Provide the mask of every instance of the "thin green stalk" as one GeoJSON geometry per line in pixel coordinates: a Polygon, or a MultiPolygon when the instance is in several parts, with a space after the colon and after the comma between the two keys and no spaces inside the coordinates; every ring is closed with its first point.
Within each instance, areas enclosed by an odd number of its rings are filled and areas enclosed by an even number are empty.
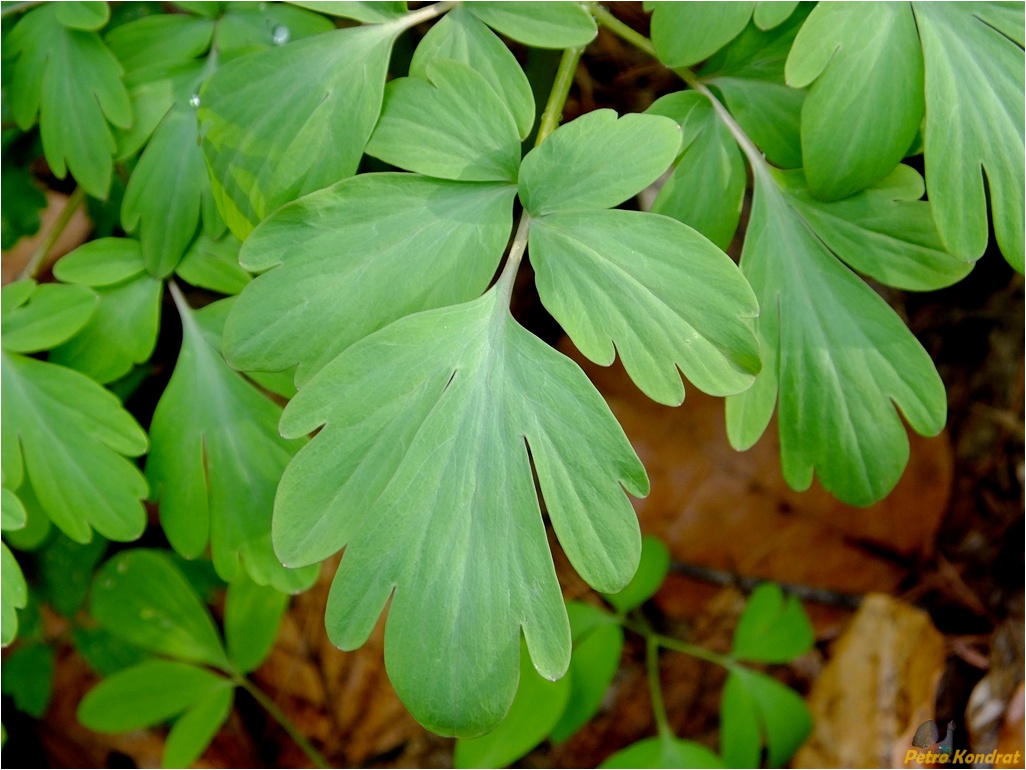
{"type": "Polygon", "coordinates": [[[681,653],[730,669],[736,667],[736,663],[732,658],[708,650],[700,646],[655,632],[647,622],[626,618],[621,621],[625,628],[644,637],[647,641],[654,641],[658,646],[681,653]]]}
{"type": "Polygon", "coordinates": [[[564,49],[546,106],[542,115],[535,144],[537,148],[558,126],[562,118],[563,109],[581,56],[584,50],[583,46],[564,49]]]}
{"type": "Polygon", "coordinates": [[[650,694],[654,718],[659,735],[664,738],[673,736],[673,732],[670,726],[662,694],[658,656],[659,646],[655,636],[651,636],[646,639],[646,661],[650,694]]]}
{"type": "Polygon", "coordinates": [[[617,18],[607,9],[598,3],[591,3],[591,10],[592,14],[598,22],[622,39],[653,57],[657,58],[654,46],[650,40],[617,18]]]}
{"type": "Polygon", "coordinates": [[[322,754],[315,748],[272,700],[258,687],[242,675],[235,674],[233,678],[236,684],[251,694],[270,716],[274,718],[315,766],[319,768],[329,768],[330,766],[322,754]]]}
{"type": "Polygon", "coordinates": [[[516,275],[527,247],[529,231],[530,216],[524,211],[521,218],[503,270],[497,282],[497,290],[500,296],[500,302],[509,307],[516,275]]]}
{"type": "Polygon", "coordinates": [[[35,278],[41,266],[74,215],[85,199],[85,190],[78,186],[69,197],[57,220],[50,229],[43,240],[30,257],[18,279],[35,278]]]}
{"type": "Polygon", "coordinates": [[[450,10],[458,4],[455,0],[446,0],[411,12],[389,23],[394,24],[404,30],[408,29],[420,23],[437,17],[450,10]]]}

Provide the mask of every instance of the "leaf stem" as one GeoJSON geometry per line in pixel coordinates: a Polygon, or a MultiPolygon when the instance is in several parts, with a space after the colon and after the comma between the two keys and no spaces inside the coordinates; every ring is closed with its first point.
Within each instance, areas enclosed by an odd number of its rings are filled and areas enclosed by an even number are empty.
{"type": "Polygon", "coordinates": [[[387,23],[396,25],[402,30],[408,29],[420,23],[437,17],[445,13],[450,10],[459,3],[454,0],[444,0],[408,13],[400,18],[387,23]]]}
{"type": "Polygon", "coordinates": [[[547,103],[542,115],[535,144],[537,148],[558,126],[562,118],[563,109],[581,56],[584,50],[583,46],[564,49],[547,103]]]}
{"type": "Polygon", "coordinates": [[[708,650],[704,647],[658,633],[645,621],[626,618],[621,621],[625,628],[645,638],[647,642],[652,641],[661,647],[730,669],[736,668],[738,664],[733,658],[708,650]]]}
{"type": "Polygon", "coordinates": [[[622,39],[655,58],[657,57],[653,42],[617,18],[607,9],[597,2],[593,2],[590,9],[593,15],[598,22],[622,39]]]}
{"type": "Polygon", "coordinates": [[[77,187],[68,198],[59,216],[47,233],[44,239],[32,254],[18,278],[35,278],[41,267],[45,262],[46,258],[84,200],[85,192],[83,188],[77,187]]]}
{"type": "Polygon", "coordinates": [[[507,308],[509,307],[516,275],[527,247],[530,223],[530,217],[525,210],[522,215],[504,267],[496,285],[499,296],[499,301],[507,308]]]}
{"type": "Polygon", "coordinates": [[[646,638],[646,662],[649,687],[654,719],[659,735],[664,738],[673,736],[673,732],[670,726],[662,694],[659,664],[659,643],[654,635],[646,638]]]}
{"type": "Polygon", "coordinates": [[[330,766],[325,758],[305,737],[278,706],[258,687],[247,678],[239,674],[233,674],[233,681],[248,692],[261,706],[269,715],[275,719],[303,752],[317,768],[329,768],[330,766]]]}

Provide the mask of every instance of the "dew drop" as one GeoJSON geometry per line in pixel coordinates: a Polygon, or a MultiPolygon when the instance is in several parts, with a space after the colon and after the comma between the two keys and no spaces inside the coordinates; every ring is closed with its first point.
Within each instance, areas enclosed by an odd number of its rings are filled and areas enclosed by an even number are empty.
{"type": "Polygon", "coordinates": [[[122,574],[126,572],[128,567],[127,563],[124,561],[122,561],[117,564],[116,571],[122,574]]]}
{"type": "Polygon", "coordinates": [[[193,94],[190,99],[189,103],[192,107],[197,108],[199,107],[201,102],[198,94],[193,94]]]}
{"type": "Polygon", "coordinates": [[[272,42],[276,45],[282,45],[288,42],[291,37],[291,33],[288,27],[283,25],[277,25],[272,32],[272,42]]]}

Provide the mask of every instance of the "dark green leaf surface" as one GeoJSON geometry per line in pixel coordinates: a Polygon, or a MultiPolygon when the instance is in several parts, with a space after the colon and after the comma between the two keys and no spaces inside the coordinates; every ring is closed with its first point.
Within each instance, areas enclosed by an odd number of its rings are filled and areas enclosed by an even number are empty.
{"type": "Polygon", "coordinates": [[[505,0],[501,2],[484,1],[471,3],[466,6],[473,14],[497,31],[528,46],[543,48],[566,48],[586,45],[594,39],[597,32],[596,23],[583,3],[575,2],[561,2],[545,3],[505,0]]]}
{"type": "Polygon", "coordinates": [[[201,233],[189,248],[176,270],[176,274],[183,280],[194,286],[207,289],[228,295],[235,295],[241,292],[253,278],[239,265],[239,253],[241,245],[237,239],[228,232],[218,240],[201,233]]]}
{"type": "Polygon", "coordinates": [[[201,327],[199,314],[191,310],[177,288],[171,287],[182,322],[183,341],[175,371],[157,406],[150,428],[151,447],[145,468],[154,499],[159,503],[161,523],[174,549],[187,558],[196,558],[209,546],[218,575],[229,582],[246,573],[258,583],[290,592],[309,587],[316,575],[315,569],[293,573],[281,566],[271,547],[270,523],[275,490],[283,470],[302,441],[283,441],[276,428],[282,410],[226,364],[220,354],[219,329],[210,333],[201,327]]]}
{"type": "Polygon", "coordinates": [[[42,717],[50,701],[53,681],[54,665],[54,650],[49,644],[32,643],[25,646],[21,646],[4,659],[2,669],[2,691],[4,695],[12,696],[16,709],[38,719],[42,717]]]}
{"type": "Polygon", "coordinates": [[[37,562],[43,597],[56,611],[69,618],[73,617],[85,601],[94,569],[105,553],[108,543],[103,538],[95,537],[87,544],[78,543],[59,533],[38,555],[37,562]]]}
{"type": "Polygon", "coordinates": [[[234,689],[226,682],[225,686],[212,690],[197,698],[175,722],[168,734],[162,758],[162,766],[166,768],[190,767],[202,754],[229,716],[234,698],[234,689]]]}
{"type": "Polygon", "coordinates": [[[269,654],[275,640],[283,616],[288,604],[288,596],[272,587],[258,585],[243,575],[229,585],[226,596],[224,621],[225,635],[229,656],[238,672],[247,673],[257,668],[269,654]]]}
{"type": "Polygon", "coordinates": [[[810,485],[815,471],[824,487],[849,504],[866,505],[884,497],[898,481],[908,459],[909,442],[897,408],[916,432],[933,436],[943,428],[946,415],[946,391],[927,353],[885,301],[830,253],[788,201],[777,173],[759,166],[751,216],[741,266],[765,310],[756,322],[762,342],[763,368],[752,389],[727,401],[727,428],[732,445],[741,449],[749,447],[764,433],[779,393],[779,427],[784,477],[793,488],[804,491],[810,485]]]}
{"type": "Polygon", "coordinates": [[[5,160],[3,169],[0,173],[0,196],[5,201],[2,210],[2,248],[6,250],[12,248],[23,236],[31,236],[38,232],[40,225],[40,210],[46,207],[47,201],[43,192],[36,184],[33,176],[25,169],[8,165],[5,160]]]}
{"type": "Polygon", "coordinates": [[[740,668],[732,668],[723,691],[721,709],[721,751],[728,767],[759,767],[763,744],[766,748],[766,766],[770,768],[783,767],[808,736],[812,728],[812,718],[803,700],[798,694],[766,675],[740,668]]]}
{"type": "Polygon", "coordinates": [[[620,118],[611,109],[601,109],[589,113],[556,129],[549,138],[525,157],[520,169],[519,194],[525,209],[534,217],[555,213],[616,206],[632,197],[666,171],[674,161],[681,142],[681,129],[670,120],[659,116],[628,114],[620,118]]]}
{"type": "Polygon", "coordinates": [[[665,181],[651,209],[655,213],[667,215],[693,228],[721,249],[726,249],[732,240],[740,218],[742,204],[747,185],[747,175],[744,160],[736,143],[725,124],[716,115],[709,100],[695,91],[685,91],[665,96],[655,102],[646,112],[671,118],[681,126],[683,135],[682,147],[672,173],[665,181]]]}
{"type": "Polygon", "coordinates": [[[19,127],[27,131],[38,119],[48,166],[58,178],[64,178],[69,170],[79,184],[93,197],[106,198],[111,181],[112,159],[116,149],[109,122],[121,128],[129,128],[133,119],[130,103],[121,79],[122,67],[95,32],[65,27],[60,19],[62,3],[43,5],[25,14],[4,40],[5,66],[17,57],[8,92],[12,111],[19,127]]]}
{"type": "Polygon", "coordinates": [[[604,768],[717,768],[725,767],[723,759],[707,748],[692,741],[678,739],[672,736],[665,736],[641,740],[607,758],[599,767],[604,768]]]}
{"type": "Polygon", "coordinates": [[[72,629],[72,636],[76,649],[97,674],[108,675],[133,666],[150,658],[149,654],[101,628],[80,628],[72,629]]]}
{"type": "Polygon", "coordinates": [[[25,470],[48,518],[70,537],[80,542],[88,542],[93,528],[109,539],[124,541],[136,539],[145,527],[145,512],[141,502],[147,495],[147,483],[134,464],[124,458],[142,454],[148,448],[146,435],[114,395],[80,373],[63,367],[6,352],[2,353],[2,399],[3,469],[5,482],[17,490],[25,470]]]}
{"type": "Polygon", "coordinates": [[[426,80],[415,77],[401,78],[390,82],[386,88],[381,116],[366,149],[368,154],[401,168],[439,178],[463,181],[494,181],[515,183],[521,156],[518,129],[508,107],[488,81],[468,64],[442,58],[425,66],[426,80]]]}
{"type": "Polygon", "coordinates": [[[191,586],[163,552],[133,548],[119,553],[107,561],[94,578],[89,612],[104,628],[138,647],[186,661],[228,669],[228,660],[212,618],[191,586]]]}
{"type": "Polygon", "coordinates": [[[354,174],[381,107],[386,71],[393,41],[404,27],[397,23],[341,29],[231,61],[210,77],[201,93],[200,119],[203,148],[210,170],[215,197],[224,220],[239,239],[245,239],[254,226],[282,204],[354,174]]]}
{"type": "Polygon", "coordinates": [[[1024,100],[1023,5],[1019,3],[917,3],[914,8],[926,66],[926,107],[925,146],[927,189],[941,237],[951,253],[963,259],[976,259],[984,252],[988,239],[987,201],[980,167],[985,171],[996,240],[1005,258],[1020,274],[1024,269],[1024,177],[1024,100]]]}
{"type": "Polygon", "coordinates": [[[149,660],[109,676],[88,692],[78,707],[77,716],[84,726],[99,732],[125,732],[159,724],[181,713],[200,700],[226,689],[231,692],[232,684],[229,680],[206,669],[183,662],[166,660],[149,660]]]}
{"type": "Polygon", "coordinates": [[[550,680],[564,675],[570,656],[570,633],[546,541],[531,472],[533,462],[552,524],[572,564],[590,584],[603,591],[619,591],[635,571],[641,545],[637,522],[624,490],[640,496],[649,489],[644,470],[608,408],[577,366],[515,324],[493,290],[472,303],[410,315],[352,346],[320,371],[287,406],[280,428],[285,436],[301,436],[325,426],[288,467],[279,488],[273,525],[276,552],[287,565],[312,564],[347,546],[329,598],[326,623],[334,644],[352,650],[365,641],[393,590],[385,641],[385,658],[393,686],[418,720],[436,732],[470,737],[494,727],[506,713],[516,688],[521,628],[537,671],[550,680]]]}
{"type": "Polygon", "coordinates": [[[753,591],[737,626],[730,654],[740,660],[773,663],[786,663],[811,649],[814,639],[813,628],[798,599],[792,595],[785,598],[778,584],[763,583],[753,591]]]}
{"type": "Polygon", "coordinates": [[[642,549],[638,570],[628,585],[618,593],[607,595],[606,599],[619,613],[625,613],[641,605],[656,593],[665,579],[670,567],[670,554],[665,544],[658,537],[647,535],[642,538],[642,549]]]}
{"type": "Polygon", "coordinates": [[[15,353],[30,353],[45,350],[60,344],[82,329],[96,310],[98,299],[96,294],[86,287],[55,284],[36,285],[31,279],[24,279],[16,284],[10,284],[2,290],[3,309],[0,313],[0,324],[3,350],[15,353]],[[28,292],[27,301],[17,301],[28,292]]]}
{"type": "Polygon", "coordinates": [[[505,718],[494,730],[479,738],[456,740],[452,764],[456,768],[502,768],[523,756],[547,736],[559,719],[568,701],[571,685],[566,677],[553,682],[542,678],[532,666],[526,649],[522,647],[519,684],[516,695],[505,718]]]}
{"type": "Polygon", "coordinates": [[[364,174],[282,208],[246,241],[241,256],[242,266],[256,273],[276,268],[255,280],[240,296],[225,326],[225,352],[230,364],[243,371],[280,371],[300,363],[296,378],[299,384],[355,341],[405,314],[468,300],[480,295],[493,277],[512,227],[513,186],[490,183],[463,184],[403,174],[364,174]],[[294,249],[297,242],[305,244],[302,252],[294,249]]]}
{"type": "Polygon", "coordinates": [[[28,594],[25,580],[17,561],[9,549],[6,543],[0,543],[0,592],[0,639],[0,644],[7,646],[15,639],[18,629],[18,618],[16,610],[25,607],[28,594]]]}
{"type": "Polygon", "coordinates": [[[668,67],[688,67],[706,59],[739,35],[749,22],[756,2],[733,2],[726,4],[715,2],[682,2],[678,3],[656,3],[651,23],[653,44],[660,60],[668,67]]]}
{"type": "Polygon", "coordinates": [[[433,26],[418,45],[410,65],[410,76],[427,80],[426,67],[430,62],[440,59],[452,59],[469,65],[486,80],[508,107],[516,122],[520,138],[527,138],[535,119],[535,104],[530,82],[511,51],[491,30],[465,7],[456,7],[433,26]]]}
{"type": "Polygon", "coordinates": [[[749,320],[759,312],[753,293],[732,261],[705,238],[678,221],[655,214],[615,210],[546,215],[531,222],[530,251],[541,300],[584,355],[602,366],[611,364],[617,353],[634,382],[653,400],[674,406],[684,401],[684,389],[678,369],[701,391],[717,395],[735,394],[749,388],[759,367],[758,343],[749,320]]]}
{"type": "Polygon", "coordinates": [[[923,60],[910,3],[865,2],[819,4],[806,20],[796,38],[786,64],[787,84],[797,88],[810,87],[802,108],[801,135],[805,174],[811,191],[819,199],[836,200],[855,193],[889,174],[906,154],[921,124],[924,110],[923,81],[923,60]]]}

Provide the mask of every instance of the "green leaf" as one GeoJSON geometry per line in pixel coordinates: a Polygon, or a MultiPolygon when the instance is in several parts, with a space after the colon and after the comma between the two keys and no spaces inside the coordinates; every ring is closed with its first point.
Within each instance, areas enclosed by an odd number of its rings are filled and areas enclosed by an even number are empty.
{"type": "Polygon", "coordinates": [[[499,32],[526,45],[541,48],[566,48],[586,45],[594,39],[597,33],[597,25],[584,4],[576,2],[539,3],[505,0],[501,2],[484,1],[467,4],[467,9],[482,21],[499,32]]]}
{"type": "Polygon", "coordinates": [[[651,22],[652,41],[659,59],[668,67],[689,67],[706,59],[739,35],[751,19],[756,2],[732,2],[726,5],[718,2],[689,2],[685,3],[656,3],[651,22]]]}
{"type": "Polygon", "coordinates": [[[54,275],[61,281],[95,287],[117,284],[134,277],[143,272],[145,268],[139,242],[131,239],[121,238],[100,238],[86,243],[60,259],[54,266],[54,275]]]}
{"type": "Polygon", "coordinates": [[[43,192],[37,185],[33,176],[28,170],[14,166],[10,166],[5,162],[0,177],[0,193],[5,202],[0,212],[2,219],[2,248],[6,250],[11,249],[21,237],[31,236],[38,232],[40,225],[40,210],[46,208],[47,201],[43,192]]]}
{"type": "Polygon", "coordinates": [[[887,176],[907,153],[924,116],[923,60],[910,4],[877,3],[829,3],[816,6],[795,39],[786,65],[787,84],[797,88],[810,87],[802,108],[801,127],[803,166],[810,190],[819,198],[834,201],[852,194],[887,176]]]}
{"type": "Polygon", "coordinates": [[[216,23],[213,19],[198,18],[180,14],[157,14],[138,19],[115,28],[108,33],[105,40],[110,49],[129,73],[145,68],[165,67],[190,61],[201,55],[209,49],[216,23]]]}
{"type": "Polygon", "coordinates": [[[25,469],[42,508],[51,521],[75,541],[88,542],[92,527],[110,540],[128,541],[138,538],[145,526],[145,511],[141,502],[148,494],[145,480],[134,464],[124,458],[142,454],[147,448],[146,435],[114,395],[84,375],[64,367],[5,352],[0,357],[2,361],[2,399],[3,469],[5,480],[17,489],[25,469]]]}
{"type": "Polygon", "coordinates": [[[237,59],[220,68],[206,83],[201,93],[200,118],[202,142],[219,210],[232,232],[241,240],[274,209],[306,193],[320,189],[354,173],[379,115],[391,46],[402,28],[393,24],[342,29],[237,59]]]}
{"type": "Polygon", "coordinates": [[[670,120],[659,116],[628,114],[618,119],[614,110],[600,109],[589,113],[556,129],[545,142],[528,153],[520,168],[519,195],[525,208],[534,218],[553,213],[595,208],[610,208],[626,201],[655,180],[668,169],[676,157],[681,138],[681,129],[670,120]]]}
{"type": "Polygon", "coordinates": [[[645,113],[670,117],[681,126],[683,135],[682,147],[673,171],[664,183],[651,209],[653,213],[668,215],[693,228],[722,249],[726,249],[732,240],[738,224],[747,183],[746,167],[740,151],[724,122],[715,113],[709,100],[694,90],[667,95],[657,100],[645,113]]]}
{"type": "Polygon", "coordinates": [[[165,278],[173,272],[194,237],[199,224],[201,211],[212,207],[210,182],[199,141],[195,110],[187,105],[171,109],[154,132],[128,182],[122,208],[122,224],[128,233],[139,233],[145,266],[152,276],[159,279],[165,278]]]}
{"type": "Polygon", "coordinates": [[[226,596],[224,624],[229,656],[238,671],[247,673],[257,668],[269,654],[277,636],[281,621],[288,604],[288,596],[272,587],[258,585],[244,575],[229,585],[226,596]]]}
{"type": "Polygon", "coordinates": [[[71,619],[85,601],[94,570],[107,549],[107,541],[96,536],[87,544],[78,543],[63,535],[58,535],[39,554],[37,563],[39,568],[43,595],[56,611],[71,619]]]}
{"type": "Polygon", "coordinates": [[[0,644],[6,647],[16,638],[18,627],[18,618],[16,610],[26,607],[28,590],[22,573],[17,561],[5,543],[0,543],[0,603],[2,626],[0,630],[0,644]]]}
{"type": "MultiPolygon", "coordinates": [[[[36,285],[27,302],[16,306],[9,311],[6,301],[0,317],[3,350],[15,353],[29,353],[49,349],[63,342],[82,329],[97,308],[98,296],[86,287],[55,284],[36,285]]],[[[9,295],[5,287],[3,296],[5,301],[9,295]]],[[[27,284],[32,285],[31,279],[24,279],[27,284]]]]}
{"type": "Polygon", "coordinates": [[[428,63],[425,69],[427,80],[411,77],[394,80],[386,87],[381,117],[366,149],[367,153],[398,167],[439,178],[466,181],[502,181],[515,183],[521,156],[518,130],[509,109],[487,80],[469,65],[456,61],[443,59],[428,63]]]}
{"type": "Polygon", "coordinates": [[[188,250],[176,269],[176,273],[180,278],[194,286],[212,290],[223,294],[234,295],[240,293],[253,278],[239,265],[239,252],[241,245],[237,239],[229,233],[217,239],[201,233],[188,250]]]}
{"type": "Polygon", "coordinates": [[[410,64],[410,76],[427,80],[426,68],[429,63],[441,59],[451,59],[468,64],[485,79],[508,107],[516,122],[520,138],[527,139],[535,120],[535,103],[530,83],[512,52],[492,31],[465,7],[456,6],[431,28],[418,45],[410,64]]]}
{"type": "Polygon", "coordinates": [[[943,427],[946,414],[946,392],[928,354],[885,301],[832,255],[788,201],[782,174],[757,166],[753,205],[741,266],[765,310],[756,323],[762,343],[763,368],[752,389],[727,401],[727,434],[735,448],[749,448],[766,429],[779,391],[779,426],[783,471],[790,486],[801,491],[809,487],[815,471],[824,487],[849,504],[866,505],[884,497],[895,485],[908,459],[909,442],[896,406],[913,429],[924,435],[936,435],[943,427]]]}
{"type": "Polygon", "coordinates": [[[4,530],[17,530],[26,526],[27,520],[27,515],[24,507],[17,494],[5,486],[2,489],[2,524],[0,527],[4,530]]]}
{"type": "Polygon", "coordinates": [[[179,714],[198,702],[224,690],[232,691],[232,684],[229,680],[208,670],[186,663],[167,660],[150,660],[109,676],[85,695],[77,710],[77,718],[87,728],[100,732],[125,732],[159,724],[179,714]]]}
{"type": "Polygon", "coordinates": [[[798,599],[792,595],[785,598],[779,586],[773,583],[763,583],[753,591],[737,626],[730,654],[740,660],[771,663],[786,663],[811,649],[814,642],[813,628],[798,599]]]}
{"type": "Polygon", "coordinates": [[[619,591],[635,571],[640,549],[637,521],[624,490],[639,496],[649,490],[644,470],[608,408],[577,366],[514,323],[495,289],[472,303],[410,315],[355,344],[321,370],[287,406],[280,427],[285,436],[300,436],[324,426],[290,464],[279,487],[273,526],[276,552],[286,564],[310,564],[346,547],[328,603],[326,625],[335,645],[350,650],[364,643],[393,589],[385,640],[386,662],[394,688],[418,720],[437,733],[472,737],[494,727],[506,713],[516,688],[521,627],[537,671],[550,680],[564,675],[570,656],[570,633],[548,549],[531,471],[532,460],[550,519],[569,559],[584,579],[600,591],[619,591]]]}
{"type": "Polygon", "coordinates": [[[667,217],[648,213],[613,210],[548,215],[531,221],[530,250],[540,298],[585,357],[601,365],[609,365],[618,353],[630,377],[651,399],[674,406],[684,401],[684,389],[678,369],[700,390],[716,395],[736,394],[750,387],[759,368],[758,344],[749,319],[759,312],[753,293],[730,258],[689,227],[667,217]]]}
{"type": "Polygon", "coordinates": [[[780,175],[789,203],[828,248],[854,269],[887,285],[915,291],[932,290],[952,285],[966,276],[972,269],[972,263],[957,259],[946,252],[941,242],[929,202],[920,201],[924,190],[923,178],[912,168],[900,164],[890,175],[862,192],[840,201],[822,202],[811,196],[800,172],[780,175]]]}
{"type": "MultiPolygon", "coordinates": [[[[28,478],[23,478],[16,494],[26,513],[26,519],[25,526],[17,530],[6,530],[3,535],[10,545],[19,550],[28,551],[34,551],[46,542],[51,533],[52,527],[50,520],[38,500],[28,478]]],[[[5,459],[15,456],[21,459],[16,447],[10,454],[4,454],[5,459]]]]}
{"type": "Polygon", "coordinates": [[[303,2],[299,0],[290,0],[290,4],[328,15],[351,19],[364,23],[376,23],[389,21],[403,15],[406,9],[406,2],[373,1],[365,2],[354,0],[333,1],[327,0],[314,0],[310,2],[303,2]]]}
{"type": "Polygon", "coordinates": [[[976,259],[984,252],[988,239],[988,221],[981,165],[986,174],[996,240],[1007,261],[1021,273],[1024,269],[1024,100],[1023,8],[1021,4],[954,3],[950,4],[916,4],[914,10],[923,49],[926,71],[925,89],[926,95],[925,149],[927,189],[941,237],[950,252],[963,259],[976,259]]]}
{"type": "MultiPolygon", "coordinates": [[[[566,604],[574,644],[567,676],[570,690],[563,713],[551,731],[551,739],[557,743],[567,740],[590,720],[599,710],[606,693],[619,667],[624,640],[622,627],[608,614],[590,605],[572,601],[566,604]]],[[[642,565],[645,559],[647,537],[642,544],[642,565]]]]}
{"type": "Polygon", "coordinates": [[[787,20],[799,4],[797,1],[780,1],[774,0],[769,2],[764,1],[756,2],[753,14],[753,20],[756,26],[763,30],[769,30],[778,26],[787,20]]]}
{"type": "Polygon", "coordinates": [[[15,708],[37,719],[41,718],[49,705],[52,690],[54,669],[54,650],[50,645],[37,643],[19,647],[4,659],[2,669],[2,693],[13,697],[15,708]]]}
{"type": "Polygon", "coordinates": [[[190,767],[200,757],[230,715],[235,691],[228,685],[198,697],[176,721],[168,734],[162,758],[162,766],[166,768],[190,767]]]}
{"type": "Polygon", "coordinates": [[[59,22],[65,26],[85,30],[95,30],[100,28],[109,20],[110,10],[107,2],[69,2],[60,4],[56,12],[56,16],[59,22]]]}
{"type": "Polygon", "coordinates": [[[25,14],[5,39],[5,65],[17,56],[8,92],[12,111],[19,127],[27,131],[39,119],[43,146],[48,165],[56,176],[63,179],[70,170],[76,181],[93,197],[106,198],[111,181],[112,161],[116,148],[108,121],[121,128],[130,126],[133,118],[128,96],[121,81],[121,65],[95,32],[65,27],[60,20],[62,3],[43,5],[25,14]]]}
{"type": "Polygon", "coordinates": [[[543,740],[556,724],[567,703],[570,692],[569,680],[565,677],[553,682],[542,678],[531,664],[526,648],[522,644],[519,682],[516,695],[505,718],[495,729],[483,736],[471,739],[457,739],[453,756],[453,767],[458,768],[502,768],[523,756],[543,740]]]}
{"type": "Polygon", "coordinates": [[[246,241],[241,256],[242,267],[258,272],[276,268],[256,280],[242,292],[225,326],[225,356],[235,368],[246,371],[280,371],[298,364],[297,383],[305,380],[350,344],[405,314],[464,301],[479,296],[494,275],[511,231],[514,187],[491,183],[463,184],[403,174],[364,174],[282,208],[246,241]],[[301,251],[294,249],[297,242],[305,244],[301,251]]]}
{"type": "Polygon", "coordinates": [[[210,614],[191,586],[162,551],[134,549],[120,552],[105,563],[94,578],[89,612],[104,628],[138,647],[185,661],[211,665],[227,670],[228,660],[210,614]]]}
{"type": "Polygon", "coordinates": [[[692,741],[678,739],[669,735],[641,740],[607,758],[599,767],[604,768],[725,768],[724,760],[707,748],[692,741]]]}
{"type": "Polygon", "coordinates": [[[768,676],[741,668],[732,668],[723,691],[721,710],[721,751],[728,767],[758,767],[760,763],[761,747],[766,746],[766,766],[772,768],[783,767],[812,731],[812,718],[803,700],[795,692],[768,676]]]}
{"type": "Polygon", "coordinates": [[[288,593],[309,587],[316,576],[315,569],[293,574],[281,566],[271,547],[270,523],[276,487],[282,472],[302,441],[285,442],[276,431],[281,409],[226,364],[220,353],[220,330],[207,331],[173,284],[172,292],[182,320],[183,340],[175,371],[156,408],[150,428],[151,447],[145,468],[154,499],[159,503],[161,523],[173,548],[186,558],[196,558],[209,546],[218,575],[229,582],[246,573],[260,585],[270,584],[288,593]]]}
{"type": "Polygon", "coordinates": [[[628,585],[618,593],[605,596],[606,600],[621,614],[640,606],[657,592],[665,579],[670,567],[670,554],[665,544],[658,537],[647,535],[642,538],[642,549],[638,570],[628,585]]]}
{"type": "Polygon", "coordinates": [[[334,31],[335,25],[323,16],[286,3],[274,2],[231,2],[223,5],[223,15],[218,19],[214,44],[222,63],[244,55],[328,32],[334,31]]]}
{"type": "Polygon", "coordinates": [[[103,675],[109,675],[150,659],[150,654],[126,642],[102,628],[91,628],[77,627],[72,629],[72,636],[76,649],[96,673],[103,675]]]}

